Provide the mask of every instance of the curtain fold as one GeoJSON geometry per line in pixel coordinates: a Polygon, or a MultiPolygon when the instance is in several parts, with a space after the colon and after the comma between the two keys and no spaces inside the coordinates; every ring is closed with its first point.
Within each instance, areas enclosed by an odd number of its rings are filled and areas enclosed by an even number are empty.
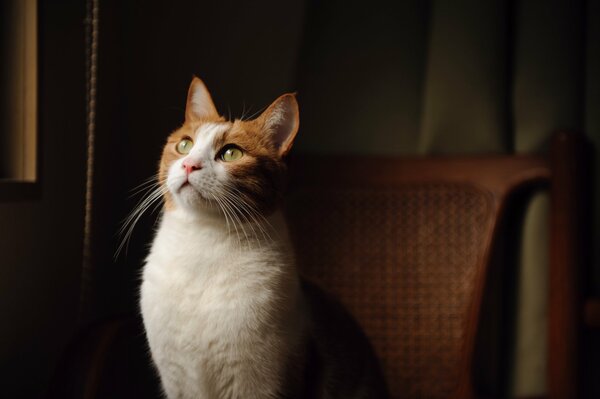
{"type": "Polygon", "coordinates": [[[302,109],[301,133],[295,145],[297,149],[324,153],[409,154],[416,152],[418,140],[423,91],[422,86],[426,63],[426,42],[428,27],[429,5],[427,1],[415,0],[392,2],[384,0],[373,0],[369,2],[367,11],[363,2],[351,2],[340,0],[332,0],[327,2],[310,1],[298,74],[299,99],[302,109]]]}
{"type": "Polygon", "coordinates": [[[418,150],[420,154],[503,152],[509,150],[508,115],[507,55],[509,51],[508,46],[507,2],[498,0],[484,2],[473,0],[450,1],[433,1],[431,13],[431,36],[428,44],[428,58],[425,85],[424,105],[418,150]]]}
{"type": "MultiPolygon", "coordinates": [[[[583,121],[583,87],[584,1],[543,1],[517,2],[515,10],[515,44],[513,94],[514,133],[515,152],[533,153],[548,149],[549,136],[558,129],[581,130],[583,121]]],[[[509,385],[510,392],[521,395],[539,395],[546,392],[548,271],[548,229],[549,199],[547,193],[536,193],[530,202],[524,219],[516,291],[517,302],[514,336],[514,364],[511,370],[509,385]]]]}

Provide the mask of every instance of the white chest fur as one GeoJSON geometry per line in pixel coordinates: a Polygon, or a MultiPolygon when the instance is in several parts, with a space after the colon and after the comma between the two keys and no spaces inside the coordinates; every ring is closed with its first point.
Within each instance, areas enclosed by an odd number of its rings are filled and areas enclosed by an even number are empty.
{"type": "MultiPolygon", "coordinates": [[[[275,241],[251,241],[240,248],[237,235],[228,233],[223,221],[212,216],[191,220],[176,212],[165,212],[145,265],[141,290],[141,308],[151,352],[159,371],[165,392],[169,398],[273,398],[280,388],[290,354],[298,344],[304,331],[304,319],[297,275],[288,254],[283,231],[275,241]]],[[[276,225],[281,218],[276,214],[273,220],[276,225]]]]}

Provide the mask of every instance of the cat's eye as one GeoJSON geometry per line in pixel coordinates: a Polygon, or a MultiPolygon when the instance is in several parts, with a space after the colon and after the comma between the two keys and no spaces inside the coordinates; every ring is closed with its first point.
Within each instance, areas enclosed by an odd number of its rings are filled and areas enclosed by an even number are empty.
{"type": "Polygon", "coordinates": [[[193,145],[192,139],[186,138],[178,142],[176,146],[176,151],[181,154],[188,154],[191,149],[193,145]]]}
{"type": "Polygon", "coordinates": [[[239,159],[243,156],[243,151],[239,148],[235,146],[231,145],[230,146],[226,146],[221,153],[221,154],[220,158],[224,161],[226,162],[230,162],[235,161],[239,159]]]}

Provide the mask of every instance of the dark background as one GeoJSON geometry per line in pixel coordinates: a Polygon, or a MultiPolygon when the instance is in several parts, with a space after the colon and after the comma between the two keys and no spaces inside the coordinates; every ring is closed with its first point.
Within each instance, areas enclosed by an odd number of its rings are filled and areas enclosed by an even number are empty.
{"type": "MultiPolygon", "coordinates": [[[[227,116],[258,111],[285,91],[298,91],[301,111],[301,127],[294,150],[327,153],[390,154],[438,154],[544,152],[552,131],[563,128],[584,131],[594,143],[600,142],[600,4],[596,1],[368,1],[180,1],[100,1],[96,123],[91,205],[90,258],[83,259],[86,170],[86,1],[77,0],[57,2],[42,0],[40,4],[40,108],[42,191],[40,199],[0,203],[0,305],[5,327],[0,336],[0,380],[7,397],[39,397],[45,390],[69,341],[84,327],[101,320],[136,311],[140,268],[151,237],[156,214],[140,220],[127,251],[114,260],[119,225],[140,197],[130,198],[131,190],[155,172],[164,140],[183,120],[186,90],[193,74],[201,77],[210,89],[218,109],[227,116]]],[[[507,392],[530,396],[544,391],[545,256],[544,213],[548,203],[543,194],[534,198],[524,224],[523,256],[514,291],[520,305],[514,328],[514,366],[509,373],[507,392]]],[[[600,292],[600,272],[596,255],[587,290],[600,292]]]]}

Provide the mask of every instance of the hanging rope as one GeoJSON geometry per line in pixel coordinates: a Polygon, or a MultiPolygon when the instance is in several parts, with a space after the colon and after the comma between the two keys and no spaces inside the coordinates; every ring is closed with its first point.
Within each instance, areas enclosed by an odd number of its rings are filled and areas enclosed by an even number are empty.
{"type": "Polygon", "coordinates": [[[89,301],[89,297],[91,289],[91,280],[93,272],[92,251],[92,219],[94,163],[94,146],[95,138],[97,78],[98,48],[98,30],[99,0],[88,0],[86,14],[86,103],[87,147],[86,182],[84,227],[83,258],[81,281],[81,285],[80,310],[79,314],[81,319],[87,309],[89,301]]]}

